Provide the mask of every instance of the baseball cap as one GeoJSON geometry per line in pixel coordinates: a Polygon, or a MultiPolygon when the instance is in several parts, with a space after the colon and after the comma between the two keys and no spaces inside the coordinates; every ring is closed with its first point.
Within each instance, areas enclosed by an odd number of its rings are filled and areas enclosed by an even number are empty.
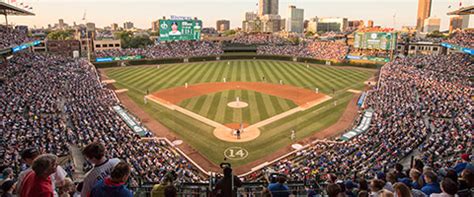
{"type": "Polygon", "coordinates": [[[469,159],[469,154],[465,153],[461,155],[462,160],[468,161],[469,159]]]}
{"type": "Polygon", "coordinates": [[[39,155],[39,151],[35,148],[27,148],[23,150],[20,154],[21,158],[23,159],[32,158],[38,155],[39,155]]]}
{"type": "Polygon", "coordinates": [[[1,186],[1,187],[4,192],[10,190],[14,185],[16,181],[12,180],[7,180],[9,181],[5,181],[1,186]]]}

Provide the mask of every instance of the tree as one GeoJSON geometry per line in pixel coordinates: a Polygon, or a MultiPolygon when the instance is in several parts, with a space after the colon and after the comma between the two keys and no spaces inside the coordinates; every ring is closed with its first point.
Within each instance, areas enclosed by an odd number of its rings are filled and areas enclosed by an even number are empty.
{"type": "Polygon", "coordinates": [[[121,44],[123,48],[143,48],[149,45],[151,45],[154,43],[153,42],[148,35],[144,35],[134,36],[132,32],[124,31],[120,31],[122,32],[117,32],[114,34],[115,38],[119,39],[121,40],[121,44]]]}
{"type": "Polygon", "coordinates": [[[224,36],[228,36],[236,34],[236,31],[234,30],[228,30],[224,32],[223,33],[224,36]]]}
{"type": "Polygon", "coordinates": [[[442,33],[438,31],[434,31],[430,33],[426,36],[428,37],[433,38],[445,38],[446,36],[442,33]]]}
{"type": "Polygon", "coordinates": [[[73,38],[73,33],[72,31],[64,30],[56,30],[58,31],[53,31],[49,33],[48,32],[47,38],[51,40],[68,40],[73,38]]]}
{"type": "Polygon", "coordinates": [[[315,33],[310,31],[308,31],[305,33],[305,37],[311,37],[315,35],[315,33]]]}

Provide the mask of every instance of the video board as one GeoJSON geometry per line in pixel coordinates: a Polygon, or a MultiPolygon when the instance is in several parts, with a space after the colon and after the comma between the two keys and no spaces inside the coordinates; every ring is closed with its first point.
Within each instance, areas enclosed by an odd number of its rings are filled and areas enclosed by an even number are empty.
{"type": "Polygon", "coordinates": [[[201,40],[202,20],[159,20],[160,37],[160,41],[171,41],[192,40],[201,40]]]}

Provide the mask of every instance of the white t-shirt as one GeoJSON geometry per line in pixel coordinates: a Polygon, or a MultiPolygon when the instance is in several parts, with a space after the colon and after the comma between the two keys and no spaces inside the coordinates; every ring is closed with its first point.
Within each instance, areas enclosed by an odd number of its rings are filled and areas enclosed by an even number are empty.
{"type": "Polygon", "coordinates": [[[103,163],[93,167],[90,171],[85,174],[85,177],[83,181],[83,186],[81,192],[81,196],[83,197],[87,197],[88,195],[91,191],[94,185],[100,180],[102,180],[109,176],[112,170],[120,161],[119,159],[115,158],[111,159],[109,159],[103,163]]]}

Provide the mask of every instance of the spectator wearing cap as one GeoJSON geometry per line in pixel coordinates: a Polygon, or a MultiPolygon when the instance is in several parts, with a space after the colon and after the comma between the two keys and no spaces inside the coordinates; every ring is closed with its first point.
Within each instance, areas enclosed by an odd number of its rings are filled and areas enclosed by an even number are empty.
{"type": "Polygon", "coordinates": [[[458,191],[458,184],[449,178],[445,178],[441,183],[441,188],[442,192],[440,193],[436,193],[429,196],[431,197],[454,197],[458,191]]]}
{"type": "Polygon", "coordinates": [[[54,196],[54,192],[52,184],[51,175],[55,173],[57,169],[57,156],[50,154],[45,154],[37,157],[34,161],[31,167],[32,171],[25,175],[24,179],[21,183],[22,187],[20,193],[21,197],[50,197],[54,196]]]}
{"type": "Polygon", "coordinates": [[[15,190],[15,186],[16,184],[14,180],[8,180],[4,182],[1,185],[1,186],[3,193],[1,197],[13,197],[13,191],[15,190]]]}
{"type": "Polygon", "coordinates": [[[91,192],[90,197],[105,197],[109,196],[120,197],[133,197],[132,193],[126,186],[126,182],[130,175],[131,170],[129,165],[123,161],[120,161],[113,169],[110,176],[104,180],[100,180],[93,188],[91,192]]]}
{"type": "Polygon", "coordinates": [[[469,154],[465,154],[467,153],[461,155],[461,159],[459,163],[456,166],[455,164],[454,170],[457,172],[455,173],[461,174],[461,173],[467,166],[468,164],[469,166],[470,162],[469,154]]]}
{"type": "Polygon", "coordinates": [[[6,181],[12,180],[14,177],[14,173],[12,168],[5,168],[2,172],[2,180],[0,181],[0,185],[1,185],[6,181]]]}
{"type": "Polygon", "coordinates": [[[430,195],[434,193],[441,193],[441,190],[438,182],[437,181],[437,176],[434,172],[430,171],[428,171],[424,174],[424,178],[426,182],[425,186],[422,187],[421,191],[427,195],[429,196],[430,195]]]}
{"type": "MultiPolygon", "coordinates": [[[[16,194],[21,195],[20,192],[22,188],[22,183],[25,176],[32,171],[31,165],[32,166],[35,159],[40,155],[39,151],[35,148],[27,148],[20,153],[21,158],[29,167],[25,170],[20,173],[18,177],[18,180],[17,185],[15,191],[16,194]]],[[[52,184],[52,188],[54,192],[55,191],[56,185],[62,185],[62,182],[65,180],[67,173],[61,166],[57,166],[56,172],[51,175],[52,184]]]]}
{"type": "Polygon", "coordinates": [[[355,191],[354,190],[359,186],[353,182],[354,181],[349,180],[344,183],[344,185],[346,190],[345,192],[346,196],[351,197],[355,197],[357,196],[355,191]]]}

